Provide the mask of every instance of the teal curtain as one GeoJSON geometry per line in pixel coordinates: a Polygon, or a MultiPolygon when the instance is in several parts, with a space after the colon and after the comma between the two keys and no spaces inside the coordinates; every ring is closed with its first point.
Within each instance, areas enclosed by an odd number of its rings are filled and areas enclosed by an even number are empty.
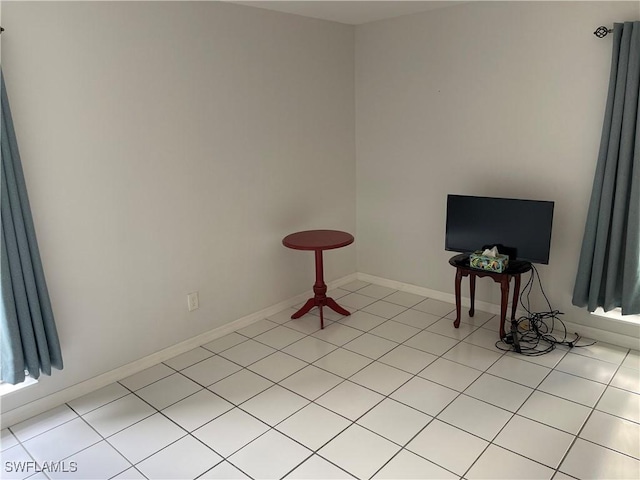
{"type": "Polygon", "coordinates": [[[640,313],[640,121],[638,104],[640,88],[640,22],[614,23],[613,40],[613,51],[609,87],[601,142],[573,296],[573,304],[594,311],[598,306],[607,311],[620,306],[623,315],[640,313]]]}
{"type": "Polygon", "coordinates": [[[50,376],[52,367],[63,369],[63,364],[60,346],[38,247],[20,158],[3,75],[0,71],[1,93],[1,130],[0,137],[2,166],[0,192],[1,227],[2,231],[0,261],[1,299],[0,312],[1,382],[16,384],[25,380],[25,373],[34,378],[38,378],[42,372],[50,376]]]}

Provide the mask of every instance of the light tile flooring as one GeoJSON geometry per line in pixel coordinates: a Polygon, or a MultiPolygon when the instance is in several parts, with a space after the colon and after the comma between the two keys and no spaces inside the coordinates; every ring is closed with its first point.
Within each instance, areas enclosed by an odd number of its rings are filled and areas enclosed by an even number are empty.
{"type": "Polygon", "coordinates": [[[561,479],[587,479],[640,478],[640,352],[599,343],[569,351],[561,347],[550,354],[530,358],[496,349],[497,317],[480,311],[472,318],[465,316],[459,329],[453,329],[454,305],[358,281],[330,293],[354,313],[344,318],[328,310],[325,330],[319,330],[319,317],[310,314],[292,322],[292,308],[62,406],[2,431],[3,478],[176,478],[189,479],[282,478],[303,479],[316,478],[561,479]]]}

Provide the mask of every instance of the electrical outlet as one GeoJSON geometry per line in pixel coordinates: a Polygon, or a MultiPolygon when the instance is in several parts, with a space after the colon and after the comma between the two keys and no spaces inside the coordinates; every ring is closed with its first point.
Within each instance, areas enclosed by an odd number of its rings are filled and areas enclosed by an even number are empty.
{"type": "Polygon", "coordinates": [[[190,312],[199,308],[199,305],[198,292],[196,292],[188,294],[188,311],[190,312]]]}

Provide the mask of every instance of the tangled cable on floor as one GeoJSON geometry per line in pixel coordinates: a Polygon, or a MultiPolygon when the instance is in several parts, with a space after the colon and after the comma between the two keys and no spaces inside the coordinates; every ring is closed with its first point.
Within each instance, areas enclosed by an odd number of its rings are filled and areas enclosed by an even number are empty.
{"type": "MultiPolygon", "coordinates": [[[[519,317],[516,321],[519,347],[519,353],[528,356],[540,356],[553,351],[559,344],[570,348],[591,346],[597,342],[583,345],[577,345],[581,337],[578,333],[574,333],[575,339],[569,340],[566,326],[559,317],[563,312],[552,309],[550,302],[544,290],[536,266],[532,265],[531,275],[527,283],[521,292],[519,300],[527,315],[519,317]],[[531,312],[530,297],[536,279],[549,310],[545,312],[531,312]],[[552,333],[558,326],[562,334],[561,340],[552,333]],[[526,305],[523,298],[526,294],[526,305]]],[[[495,343],[496,347],[504,351],[516,351],[511,333],[504,338],[495,343]]]]}

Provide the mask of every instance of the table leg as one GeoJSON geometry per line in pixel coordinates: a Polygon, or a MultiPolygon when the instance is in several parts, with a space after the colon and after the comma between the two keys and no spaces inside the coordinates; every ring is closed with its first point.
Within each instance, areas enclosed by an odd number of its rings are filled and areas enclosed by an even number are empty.
{"type": "Polygon", "coordinates": [[[322,250],[315,250],[315,257],[316,279],[313,289],[314,293],[314,297],[307,300],[307,302],[296,312],[291,317],[293,320],[301,317],[310,311],[314,307],[318,307],[320,315],[321,324],[321,328],[324,328],[324,322],[323,307],[326,306],[343,315],[347,316],[351,314],[336,303],[334,299],[326,296],[327,288],[323,276],[323,263],[322,250]]]}
{"type": "Polygon", "coordinates": [[[323,259],[322,250],[315,250],[315,260],[316,280],[313,289],[316,297],[326,297],[327,286],[324,282],[323,273],[323,259]]]}
{"type": "Polygon", "coordinates": [[[515,277],[514,293],[513,297],[512,306],[511,319],[514,320],[519,299],[519,293],[521,281],[521,277],[518,273],[515,277]]]}
{"type": "Polygon", "coordinates": [[[470,274],[470,305],[469,316],[472,317],[474,316],[474,307],[475,295],[476,279],[476,275],[472,274],[470,274]]]}
{"type": "Polygon", "coordinates": [[[520,274],[515,275],[514,292],[512,304],[511,321],[511,332],[513,340],[514,349],[517,353],[521,353],[521,348],[519,343],[518,332],[518,323],[515,317],[518,301],[519,292],[520,286],[520,274]]]}
{"type": "Polygon", "coordinates": [[[307,301],[300,309],[291,316],[292,319],[296,319],[301,317],[310,311],[315,306],[315,298],[311,298],[307,300],[307,301]]]}
{"type": "Polygon", "coordinates": [[[462,270],[458,268],[456,269],[455,286],[456,310],[456,319],[454,322],[454,327],[459,329],[461,314],[461,290],[462,270]]]}
{"type": "Polygon", "coordinates": [[[323,257],[322,250],[315,250],[315,259],[316,281],[313,287],[314,295],[315,293],[314,299],[315,303],[319,310],[322,330],[324,328],[323,307],[326,303],[326,295],[327,287],[324,281],[323,274],[323,257]]]}
{"type": "Polygon", "coordinates": [[[336,303],[336,301],[332,298],[327,296],[326,301],[326,305],[338,313],[345,316],[349,316],[351,313],[336,303]]]}
{"type": "Polygon", "coordinates": [[[509,288],[509,275],[505,275],[500,279],[501,291],[501,302],[500,325],[500,337],[501,339],[505,337],[505,322],[507,309],[509,288]]]}

